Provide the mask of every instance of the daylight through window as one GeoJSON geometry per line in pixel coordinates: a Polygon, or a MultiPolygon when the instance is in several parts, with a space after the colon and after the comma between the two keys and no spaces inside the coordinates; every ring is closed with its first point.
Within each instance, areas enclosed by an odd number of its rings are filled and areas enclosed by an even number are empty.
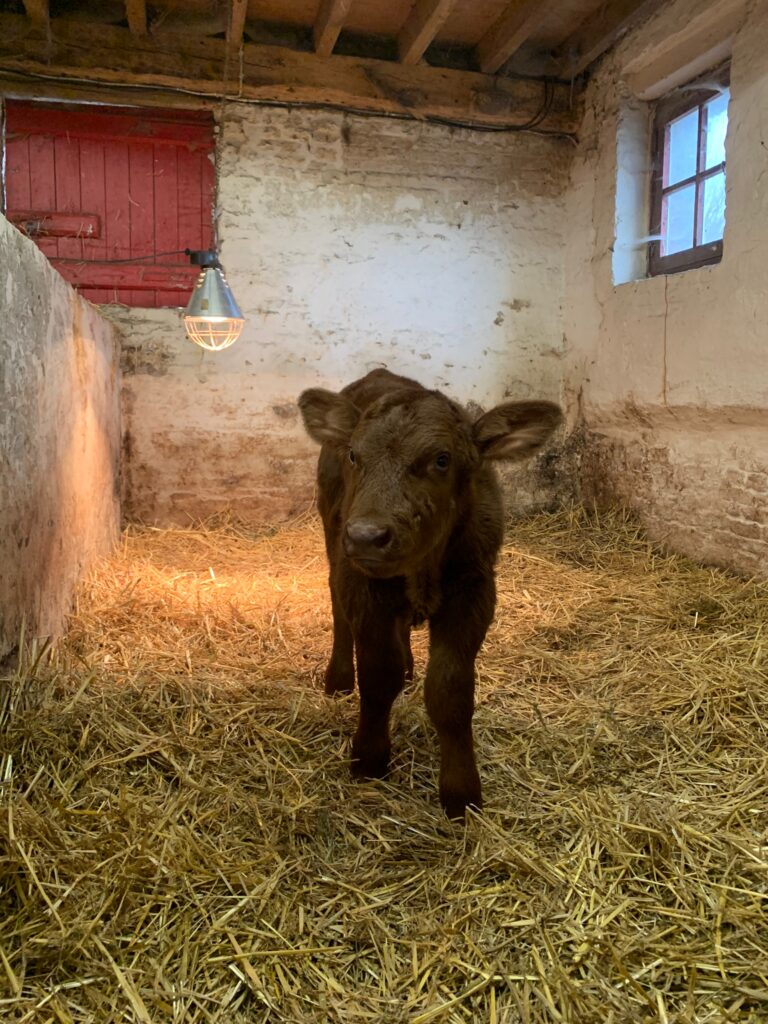
{"type": "Polygon", "coordinates": [[[681,91],[680,95],[659,104],[656,121],[652,206],[650,274],[669,273],[715,262],[721,258],[725,223],[726,185],[725,143],[727,130],[729,91],[725,82],[718,88],[708,83],[708,88],[697,91],[681,91]]]}

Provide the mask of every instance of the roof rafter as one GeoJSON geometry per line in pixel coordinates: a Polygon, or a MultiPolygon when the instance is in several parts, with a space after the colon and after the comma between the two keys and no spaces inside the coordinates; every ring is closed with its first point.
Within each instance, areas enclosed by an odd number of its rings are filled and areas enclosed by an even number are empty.
{"type": "Polygon", "coordinates": [[[136,35],[142,35],[147,33],[147,19],[146,0],[125,0],[126,15],[129,27],[131,32],[136,35]]]}
{"type": "Polygon", "coordinates": [[[27,17],[37,25],[47,25],[49,21],[49,4],[48,0],[23,0],[25,10],[27,17]]]}
{"type": "MultiPolygon", "coordinates": [[[[319,104],[340,108],[482,126],[524,128],[542,109],[542,83],[531,80],[505,79],[474,72],[432,67],[424,63],[408,67],[394,61],[342,56],[329,60],[314,54],[278,46],[244,42],[241,48],[241,71],[235,94],[244,101],[319,104]]],[[[201,99],[215,100],[236,87],[225,76],[228,50],[224,39],[166,32],[134,36],[127,28],[77,20],[58,19],[52,39],[42,39],[39,30],[25,16],[0,14],[0,74],[28,75],[44,72],[49,93],[54,78],[65,88],[68,81],[81,80],[85,73],[92,86],[138,86],[168,96],[181,88],[201,99]]],[[[564,85],[554,85],[548,111],[538,130],[570,133],[576,131],[577,115],[570,102],[570,90],[564,85]]]]}
{"type": "Polygon", "coordinates": [[[479,66],[482,72],[491,74],[497,72],[502,66],[534,32],[545,19],[552,0],[513,0],[477,44],[476,51],[479,66]]]}
{"type": "Polygon", "coordinates": [[[616,42],[632,25],[649,16],[660,4],[660,0],[612,0],[601,5],[595,13],[579,26],[577,30],[557,48],[555,55],[562,77],[573,78],[582,72],[616,42]]]}
{"type": "Polygon", "coordinates": [[[228,53],[237,52],[242,44],[247,10],[247,0],[231,0],[226,38],[228,53]]]}
{"type": "Polygon", "coordinates": [[[398,36],[398,48],[400,60],[403,64],[414,64],[419,61],[455,5],[456,0],[418,0],[398,36]]]}
{"type": "Polygon", "coordinates": [[[330,56],[346,19],[351,5],[351,0],[323,0],[314,25],[313,34],[316,53],[322,57],[330,56]]]}

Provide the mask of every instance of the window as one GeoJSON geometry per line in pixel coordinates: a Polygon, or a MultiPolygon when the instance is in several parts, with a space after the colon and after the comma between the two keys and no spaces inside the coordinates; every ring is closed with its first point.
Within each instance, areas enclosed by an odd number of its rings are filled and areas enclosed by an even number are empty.
{"type": "Polygon", "coordinates": [[[728,118],[729,92],[726,79],[722,77],[681,90],[658,105],[655,124],[651,207],[652,213],[649,270],[652,275],[672,273],[717,262],[721,259],[725,217],[726,175],[725,146],[728,118]]]}
{"type": "Polygon", "coordinates": [[[5,192],[8,218],[31,237],[63,276],[93,302],[120,302],[141,308],[186,305],[198,273],[183,254],[166,255],[174,250],[211,248],[214,191],[213,122],[208,112],[33,103],[8,100],[6,107],[6,155],[5,192]]]}

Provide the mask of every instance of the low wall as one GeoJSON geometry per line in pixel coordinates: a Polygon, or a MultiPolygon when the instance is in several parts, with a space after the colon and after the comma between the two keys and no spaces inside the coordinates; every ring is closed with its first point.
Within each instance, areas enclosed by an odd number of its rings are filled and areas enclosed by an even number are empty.
{"type": "Polygon", "coordinates": [[[25,622],[27,637],[55,635],[62,628],[77,580],[95,558],[107,552],[118,537],[120,524],[120,457],[119,348],[116,331],[93,306],[78,297],[71,287],[54,271],[37,247],[0,216],[0,660],[14,650],[25,622]]]}

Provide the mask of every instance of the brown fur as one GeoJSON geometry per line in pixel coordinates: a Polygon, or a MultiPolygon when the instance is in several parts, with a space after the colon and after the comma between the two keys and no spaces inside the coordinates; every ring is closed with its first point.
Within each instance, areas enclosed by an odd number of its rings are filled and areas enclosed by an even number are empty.
{"type": "Polygon", "coordinates": [[[431,631],[424,700],[441,744],[440,799],[450,817],[462,817],[467,806],[481,807],[481,787],[474,756],[472,730],[476,657],[495,612],[494,564],[502,541],[504,516],[500,491],[490,458],[525,458],[542,445],[561,420],[560,409],[549,402],[503,403],[473,423],[463,409],[445,396],[385,370],[376,370],[337,393],[314,388],[301,394],[299,403],[308,433],[322,445],[318,466],[319,508],[325,529],[334,625],[333,648],[325,679],[326,693],[351,693],[355,682],[355,658],[360,696],[360,717],[352,748],[352,770],[357,776],[380,777],[387,771],[390,753],[389,716],[391,706],[413,670],[409,629],[427,619],[431,631]]]}

